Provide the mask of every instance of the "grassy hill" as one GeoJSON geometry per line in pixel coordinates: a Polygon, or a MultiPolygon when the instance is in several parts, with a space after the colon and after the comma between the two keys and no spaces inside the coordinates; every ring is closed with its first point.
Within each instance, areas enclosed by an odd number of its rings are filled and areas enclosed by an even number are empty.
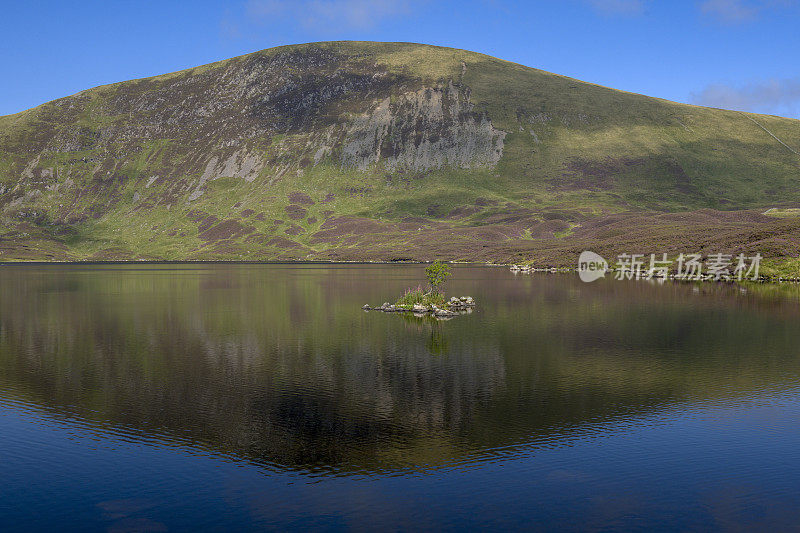
{"type": "Polygon", "coordinates": [[[792,208],[800,206],[800,121],[686,105],[609,89],[467,51],[407,43],[332,42],[279,47],[175,73],[94,88],[0,120],[0,260],[173,259],[450,259],[524,261],[551,265],[572,264],[584,247],[610,254],[622,252],[757,251],[778,259],[800,254],[800,219],[792,208]]]}

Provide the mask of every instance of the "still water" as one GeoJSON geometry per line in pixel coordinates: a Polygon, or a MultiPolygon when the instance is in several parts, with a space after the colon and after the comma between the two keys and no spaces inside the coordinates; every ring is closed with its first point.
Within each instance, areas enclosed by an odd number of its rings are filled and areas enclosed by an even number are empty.
{"type": "Polygon", "coordinates": [[[572,275],[515,275],[502,268],[456,266],[446,289],[449,295],[472,295],[479,305],[473,313],[445,321],[362,311],[362,304],[378,305],[425,279],[421,265],[158,264],[154,265],[0,265],[0,530],[163,531],[316,528],[331,530],[508,528],[664,530],[798,529],[800,523],[800,305],[796,298],[727,286],[608,281],[585,284],[572,275]]]}

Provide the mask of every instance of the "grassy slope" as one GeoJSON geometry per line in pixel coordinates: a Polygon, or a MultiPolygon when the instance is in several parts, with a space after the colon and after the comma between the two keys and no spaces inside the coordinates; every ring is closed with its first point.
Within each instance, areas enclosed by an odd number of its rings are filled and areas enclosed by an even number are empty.
{"type": "MultiPolygon", "coordinates": [[[[372,63],[429,86],[451,81],[469,87],[476,109],[489,115],[494,126],[507,132],[503,157],[495,169],[445,169],[424,173],[387,172],[379,167],[362,173],[343,169],[335,158],[276,180],[276,167],[265,168],[254,182],[225,178],[210,182],[200,199],[168,202],[170,182],[145,185],[166,163],[178,165],[185,156],[182,139],[144,138],[135,152],[112,154],[124,179],[97,186],[92,176],[96,163],[81,163],[78,159],[107,158],[115,143],[100,148],[88,142],[85,150],[41,154],[40,166],[83,172],[87,186],[74,195],[46,189],[26,202],[26,213],[46,213],[45,224],[23,218],[6,204],[7,230],[0,246],[4,259],[116,257],[259,259],[320,257],[325,258],[425,259],[438,251],[452,259],[561,258],[571,252],[534,253],[541,249],[560,248],[599,216],[622,212],[754,209],[800,204],[800,157],[767,133],[763,127],[800,152],[800,121],[690,106],[604,88],[467,51],[401,43],[320,43],[272,49],[172,74],[99,87],[62,100],[79,104],[57,106],[58,101],[0,119],[0,183],[10,187],[17,181],[26,150],[46,140],[51,131],[79,127],[91,138],[107,126],[143,119],[134,115],[108,115],[108,101],[127,91],[155,91],[197,76],[217,73],[254,57],[317,49],[333,50],[342,56],[342,69],[352,68],[356,61],[372,63]],[[198,210],[223,220],[234,220],[264,237],[249,243],[244,236],[210,241],[199,238],[198,223],[186,215],[198,210]],[[378,227],[342,229],[340,238],[321,243],[315,236],[330,215],[360,217],[377,221],[378,227]],[[314,202],[299,221],[286,216],[291,192],[306,192],[314,202]],[[46,223],[71,212],[98,213],[63,228],[46,223]],[[475,207],[477,200],[481,208],[458,218],[443,219],[451,210],[475,207]],[[558,221],[553,230],[538,236],[536,222],[558,221]],[[402,226],[402,219],[415,216],[416,228],[402,226]],[[525,220],[514,222],[500,220],[508,212],[525,220]],[[475,249],[476,243],[490,242],[488,254],[475,249]],[[151,200],[145,209],[137,197],[151,200]]],[[[297,152],[308,137],[292,132],[269,139],[262,148],[267,156],[297,152]]],[[[169,177],[196,181],[197,171],[169,177]]],[[[669,233],[678,237],[688,229],[678,223],[669,233]]],[[[775,255],[792,255],[792,245],[775,255]]],[[[619,239],[613,235],[594,239],[619,239]]]]}

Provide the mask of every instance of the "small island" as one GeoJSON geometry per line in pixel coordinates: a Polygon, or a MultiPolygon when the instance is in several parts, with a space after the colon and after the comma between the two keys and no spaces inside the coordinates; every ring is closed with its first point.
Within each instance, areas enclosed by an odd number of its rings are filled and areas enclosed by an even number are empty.
{"type": "Polygon", "coordinates": [[[366,311],[399,312],[409,312],[418,315],[432,315],[438,318],[448,318],[471,311],[476,305],[474,300],[471,296],[451,297],[447,299],[445,295],[440,289],[446,279],[451,273],[449,265],[438,260],[425,269],[428,286],[427,290],[420,286],[407,289],[403,295],[393,304],[386,302],[376,308],[366,304],[361,308],[366,311]]]}

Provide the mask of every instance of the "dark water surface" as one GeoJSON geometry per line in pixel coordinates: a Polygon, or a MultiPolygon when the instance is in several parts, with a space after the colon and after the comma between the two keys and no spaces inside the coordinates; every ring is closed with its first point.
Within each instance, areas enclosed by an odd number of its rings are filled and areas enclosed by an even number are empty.
{"type": "Polygon", "coordinates": [[[359,310],[364,303],[381,304],[423,279],[421,266],[196,264],[192,265],[0,265],[0,531],[62,530],[167,531],[312,527],[330,529],[507,528],[682,530],[796,530],[800,524],[800,309],[797,299],[762,295],[728,286],[602,281],[587,285],[568,275],[515,276],[503,268],[455,267],[447,293],[476,297],[476,312],[444,322],[359,310]]]}

